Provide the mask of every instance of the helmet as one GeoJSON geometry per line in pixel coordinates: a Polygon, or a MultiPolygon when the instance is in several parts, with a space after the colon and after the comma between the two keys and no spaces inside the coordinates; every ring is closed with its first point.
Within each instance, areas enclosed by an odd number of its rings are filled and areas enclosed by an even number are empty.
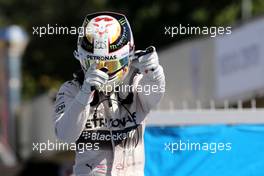
{"type": "Polygon", "coordinates": [[[112,86],[111,90],[116,86],[121,84],[129,71],[130,62],[130,58],[134,53],[134,42],[132,32],[128,21],[124,15],[116,13],[110,12],[101,12],[87,15],[84,21],[82,26],[83,32],[79,34],[77,45],[77,49],[74,53],[75,58],[79,60],[82,68],[85,72],[92,64],[96,63],[96,68],[105,71],[109,75],[109,79],[106,86],[112,86]]]}

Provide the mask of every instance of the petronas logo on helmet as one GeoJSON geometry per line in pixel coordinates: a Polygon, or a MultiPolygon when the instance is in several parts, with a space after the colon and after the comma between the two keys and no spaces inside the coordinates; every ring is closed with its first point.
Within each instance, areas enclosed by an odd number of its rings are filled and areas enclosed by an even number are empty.
{"type": "Polygon", "coordinates": [[[116,55],[108,56],[95,56],[87,55],[87,59],[92,60],[113,60],[117,59],[117,56],[116,55]]]}

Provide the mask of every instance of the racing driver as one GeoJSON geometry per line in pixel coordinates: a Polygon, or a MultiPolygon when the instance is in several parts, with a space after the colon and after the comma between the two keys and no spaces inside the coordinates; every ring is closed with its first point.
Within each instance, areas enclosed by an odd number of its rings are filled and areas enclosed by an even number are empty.
{"type": "Polygon", "coordinates": [[[74,74],[74,79],[66,82],[62,85],[57,94],[54,106],[54,127],[57,138],[66,143],[76,144],[76,149],[75,164],[73,169],[74,175],[79,176],[144,176],[144,145],[143,140],[146,117],[149,112],[160,102],[165,90],[165,78],[162,67],[159,63],[157,52],[153,46],[149,47],[145,50],[141,50],[135,51],[133,36],[130,26],[125,16],[121,14],[110,12],[100,12],[87,15],[82,25],[86,35],[79,35],[77,45],[77,49],[74,53],[75,58],[80,61],[81,69],[74,74]],[[81,146],[86,146],[84,151],[79,148],[81,146]],[[146,87],[150,88],[151,92],[146,92],[146,87]]]}

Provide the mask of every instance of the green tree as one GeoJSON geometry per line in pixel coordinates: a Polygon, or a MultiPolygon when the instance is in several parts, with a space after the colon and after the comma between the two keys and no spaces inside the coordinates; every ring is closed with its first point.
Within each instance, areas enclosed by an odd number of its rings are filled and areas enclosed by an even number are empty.
{"type": "MultiPolygon", "coordinates": [[[[72,54],[76,46],[77,36],[73,35],[67,35],[47,36],[39,37],[32,34],[33,30],[32,27],[45,26],[48,24],[62,26],[80,26],[85,15],[89,13],[106,10],[124,13],[128,18],[134,33],[136,49],[141,49],[153,44],[159,49],[181,40],[187,40],[191,36],[181,36],[173,38],[164,35],[164,26],[174,26],[180,23],[185,25],[189,24],[193,26],[231,25],[240,21],[241,17],[241,0],[229,0],[211,1],[207,0],[199,1],[188,0],[182,1],[168,0],[164,1],[158,0],[120,1],[114,0],[81,0],[77,1],[51,0],[40,1],[26,0],[0,0],[0,25],[4,26],[12,24],[18,24],[24,27],[30,36],[30,42],[23,59],[23,97],[28,98],[42,93],[53,88],[57,88],[62,82],[71,78],[74,71],[79,68],[79,63],[74,59],[72,54]]],[[[253,16],[260,15],[264,12],[264,1],[260,0],[252,0],[253,6],[253,16]]]]}

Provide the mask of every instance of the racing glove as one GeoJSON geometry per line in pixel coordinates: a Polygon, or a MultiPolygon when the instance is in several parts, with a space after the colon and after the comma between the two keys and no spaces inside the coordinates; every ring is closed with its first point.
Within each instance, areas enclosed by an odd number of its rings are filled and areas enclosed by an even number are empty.
{"type": "Polygon", "coordinates": [[[85,79],[81,89],[77,95],[76,98],[81,104],[85,105],[89,104],[93,100],[94,90],[97,89],[107,83],[107,82],[109,78],[108,74],[101,70],[97,69],[96,68],[97,63],[95,63],[91,65],[85,74],[85,79]]]}
{"type": "Polygon", "coordinates": [[[159,61],[159,60],[155,47],[151,46],[144,51],[140,50],[135,52],[135,56],[139,58],[135,59],[133,59],[132,64],[135,67],[139,69],[140,73],[152,80],[160,79],[160,78],[163,74],[163,68],[160,66],[159,61]]]}

